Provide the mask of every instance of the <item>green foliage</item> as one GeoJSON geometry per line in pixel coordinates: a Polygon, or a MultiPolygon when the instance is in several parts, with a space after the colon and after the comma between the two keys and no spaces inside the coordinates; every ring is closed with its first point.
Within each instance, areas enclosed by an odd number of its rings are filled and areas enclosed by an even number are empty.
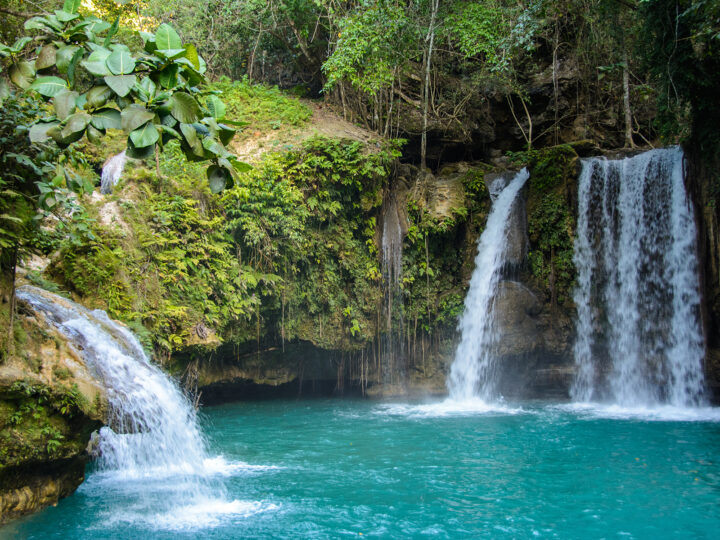
{"type": "Polygon", "coordinates": [[[90,430],[96,426],[92,423],[87,424],[84,418],[84,412],[90,406],[74,384],[71,388],[61,384],[51,387],[29,380],[18,380],[8,387],[0,389],[0,468],[54,458],[60,458],[76,455],[83,451],[90,430]]]}
{"type": "Polygon", "coordinates": [[[366,4],[362,4],[339,21],[338,37],[334,51],[323,64],[323,69],[327,76],[326,90],[332,89],[340,80],[345,79],[355,88],[372,96],[376,95],[379,91],[389,87],[396,77],[398,70],[403,64],[414,41],[419,40],[418,29],[414,27],[404,7],[385,2],[373,2],[366,4]]]}
{"type": "Polygon", "coordinates": [[[205,107],[198,85],[204,82],[205,63],[192,44],[184,44],[173,28],[166,24],[160,25],[155,34],[143,32],[144,50],[137,55],[114,38],[119,26],[77,12],[75,2],[67,2],[62,11],[31,18],[24,24],[27,32],[40,32],[35,40],[45,45],[37,50],[34,62],[28,62],[22,52],[31,38],[19,40],[13,47],[0,46],[0,54],[10,58],[10,78],[18,88],[36,92],[51,102],[54,110],[43,111],[30,133],[32,142],[41,143],[51,139],[62,149],[86,135],[91,139],[98,139],[109,128],[123,128],[128,136],[128,154],[133,157],[148,157],[154,153],[156,145],[163,145],[173,138],[178,139],[188,158],[194,160],[212,160],[216,179],[213,185],[217,191],[230,184],[237,175],[236,169],[244,167],[222,146],[222,133],[234,131],[217,116],[217,98],[212,112],[205,107]]]}
{"type": "Polygon", "coordinates": [[[528,200],[528,233],[530,241],[530,249],[528,255],[531,271],[541,290],[545,290],[553,302],[565,303],[570,301],[576,272],[573,261],[573,249],[575,222],[567,186],[574,185],[577,174],[578,155],[570,145],[560,145],[546,149],[514,154],[510,156],[519,165],[528,165],[530,172],[530,186],[528,200]]]}
{"type": "Polygon", "coordinates": [[[691,1],[687,0],[645,0],[640,3],[640,11],[644,24],[641,42],[642,50],[647,66],[654,78],[660,94],[657,101],[659,130],[667,139],[686,138],[691,134],[699,145],[711,140],[718,144],[717,126],[720,122],[720,108],[717,101],[717,94],[720,87],[720,6],[716,1],[708,0],[691,1]]]}
{"type": "Polygon", "coordinates": [[[252,131],[259,131],[263,133],[283,127],[297,127],[305,125],[311,116],[311,111],[307,106],[298,100],[287,96],[276,87],[271,87],[258,84],[250,84],[247,80],[237,81],[231,81],[225,77],[209,85],[208,89],[212,91],[221,91],[226,109],[227,118],[247,119],[252,131]]]}
{"type": "Polygon", "coordinates": [[[356,347],[374,333],[374,302],[367,300],[378,296],[379,271],[374,241],[376,217],[391,162],[400,154],[393,143],[372,151],[362,143],[318,138],[306,141],[300,148],[267,154],[257,167],[240,175],[236,184],[216,200],[198,180],[202,173],[200,165],[185,162],[178,147],[170,145],[159,160],[163,178],[154,178],[146,168],[126,169],[123,199],[115,195],[122,221],[115,227],[99,224],[91,206],[88,218],[93,240],[77,245],[66,242],[61,246],[61,257],[51,272],[69,288],[108,309],[111,316],[130,322],[137,329],[144,329],[145,343],[164,353],[199,342],[197,328],[203,326],[217,331],[207,347],[215,347],[222,341],[246,342],[257,339],[257,320],[262,319],[262,334],[282,333],[286,339],[300,337],[328,347],[356,347]],[[323,321],[318,325],[310,324],[308,314],[323,321]],[[346,306],[350,308],[353,317],[341,316],[346,306]]]}

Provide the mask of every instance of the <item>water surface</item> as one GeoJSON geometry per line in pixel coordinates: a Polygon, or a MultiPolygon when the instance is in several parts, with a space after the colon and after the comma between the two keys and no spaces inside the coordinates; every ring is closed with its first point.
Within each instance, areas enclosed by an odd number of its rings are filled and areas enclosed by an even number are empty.
{"type": "Polygon", "coordinates": [[[168,503],[161,485],[174,477],[138,479],[119,484],[92,471],[77,493],[50,509],[0,529],[1,538],[160,538],[330,538],[363,536],[389,538],[712,538],[720,528],[720,414],[717,409],[629,409],[531,403],[500,407],[436,404],[412,404],[325,400],[242,403],[206,408],[200,419],[214,457],[205,464],[206,473],[224,485],[222,499],[183,498],[174,509],[168,503]]]}

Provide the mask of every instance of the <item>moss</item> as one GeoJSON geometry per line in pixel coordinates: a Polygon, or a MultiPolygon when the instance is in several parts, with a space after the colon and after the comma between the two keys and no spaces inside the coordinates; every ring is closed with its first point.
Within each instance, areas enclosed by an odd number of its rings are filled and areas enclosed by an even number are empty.
{"type": "Polygon", "coordinates": [[[576,272],[573,261],[573,249],[575,229],[575,189],[577,174],[578,156],[571,145],[560,145],[553,147],[514,155],[513,157],[529,168],[530,176],[528,195],[528,228],[530,247],[528,256],[530,271],[538,288],[545,293],[552,303],[566,304],[570,303],[576,272]]]}
{"type": "Polygon", "coordinates": [[[8,388],[0,390],[0,468],[15,467],[35,462],[43,462],[49,459],[63,459],[81,454],[91,431],[99,427],[99,423],[90,421],[83,414],[88,405],[76,387],[59,386],[51,387],[28,381],[17,381],[8,388]]]}

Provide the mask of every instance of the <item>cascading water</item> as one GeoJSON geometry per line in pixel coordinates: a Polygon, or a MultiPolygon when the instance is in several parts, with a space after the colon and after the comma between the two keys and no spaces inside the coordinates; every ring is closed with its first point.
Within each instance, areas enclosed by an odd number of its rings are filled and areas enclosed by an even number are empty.
{"type": "Polygon", "coordinates": [[[242,464],[225,462],[222,457],[211,458],[206,450],[193,407],[175,384],[159,369],[151,364],[134,335],[123,326],[113,321],[101,310],[89,310],[68,300],[34,287],[26,286],[17,290],[18,298],[44,314],[47,320],[58,329],[80,353],[90,369],[106,388],[110,407],[109,427],[101,428],[97,449],[96,471],[80,489],[87,493],[105,496],[112,491],[118,506],[109,514],[111,520],[147,521],[149,525],[164,528],[192,526],[198,521],[211,524],[222,514],[243,514],[260,510],[260,504],[225,500],[225,485],[218,479],[248,466],[242,464]]]}
{"type": "MultiPolygon", "coordinates": [[[[479,240],[474,272],[471,278],[469,290],[465,300],[465,308],[458,327],[461,333],[461,341],[456,352],[447,383],[450,399],[456,401],[466,401],[474,399],[491,400],[496,397],[495,358],[494,348],[499,338],[494,318],[494,304],[504,262],[511,214],[516,197],[530,176],[524,168],[503,188],[501,184],[490,186],[491,195],[502,189],[496,197],[484,231],[479,240]]],[[[503,178],[498,178],[495,182],[503,182],[503,178]]]]}
{"type": "Polygon", "coordinates": [[[124,169],[125,164],[127,160],[126,151],[123,151],[118,154],[108,159],[103,166],[101,176],[101,181],[100,192],[103,194],[110,194],[120,178],[124,169]]]}
{"type": "MultiPolygon", "coordinates": [[[[398,358],[402,356],[403,339],[394,337],[393,326],[394,306],[401,301],[400,280],[402,269],[402,258],[403,228],[401,224],[401,214],[398,207],[395,193],[391,191],[383,208],[381,248],[382,271],[385,288],[385,307],[386,331],[383,341],[381,353],[383,369],[383,382],[391,384],[397,379],[398,358]]],[[[399,326],[402,327],[402,321],[399,326]]]]}
{"type": "Polygon", "coordinates": [[[583,160],[579,182],[577,235],[574,258],[579,276],[574,298],[578,310],[575,355],[577,374],[571,393],[575,401],[608,400],[624,406],[670,405],[683,407],[703,405],[703,364],[704,344],[700,319],[700,298],[693,212],[685,190],[682,151],[677,147],[649,151],[631,158],[616,160],[597,158],[583,160]]]}

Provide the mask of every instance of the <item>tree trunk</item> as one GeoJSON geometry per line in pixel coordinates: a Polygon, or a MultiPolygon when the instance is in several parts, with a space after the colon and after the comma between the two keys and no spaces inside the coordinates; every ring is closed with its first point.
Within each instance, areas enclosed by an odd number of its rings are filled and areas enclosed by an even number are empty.
{"type": "Polygon", "coordinates": [[[435,31],[435,24],[438,10],[439,0],[432,0],[431,17],[426,40],[428,43],[425,66],[425,75],[423,97],[423,126],[421,138],[421,168],[424,172],[426,168],[427,132],[430,79],[430,69],[434,43],[435,31]]]}
{"type": "Polygon", "coordinates": [[[629,148],[633,148],[635,147],[632,136],[633,132],[632,123],[632,114],[630,100],[629,69],[627,52],[624,50],[623,57],[623,102],[625,126],[625,146],[629,148]]]}

